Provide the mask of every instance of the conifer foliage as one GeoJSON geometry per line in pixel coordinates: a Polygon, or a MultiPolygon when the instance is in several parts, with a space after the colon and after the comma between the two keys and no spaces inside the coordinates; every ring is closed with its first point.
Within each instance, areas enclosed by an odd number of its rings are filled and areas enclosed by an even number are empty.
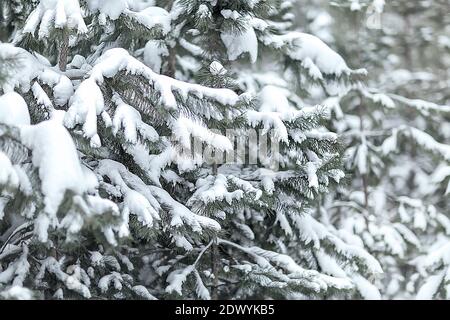
{"type": "MultiPolygon", "coordinates": [[[[440,169],[448,174],[449,147],[424,131],[430,117],[441,117],[444,106],[406,98],[400,91],[387,95],[370,88],[362,82],[369,76],[364,66],[368,59],[355,59],[343,49],[343,56],[307,29],[309,25],[297,26],[303,1],[253,0],[4,0],[1,8],[0,41],[0,298],[8,299],[315,299],[351,298],[380,299],[384,293],[385,266],[391,271],[402,267],[391,257],[406,257],[407,246],[420,247],[419,240],[402,219],[414,210],[414,226],[423,229],[428,223],[437,228],[449,226],[442,197],[412,193],[408,197],[393,187],[401,188],[387,172],[403,159],[393,153],[403,141],[411,141],[439,159],[440,169]],[[377,190],[384,187],[400,214],[380,228],[379,236],[392,248],[381,252],[371,238],[360,234],[372,230],[372,203],[376,203],[377,190]],[[393,103],[418,110],[413,120],[393,128],[387,125],[376,132],[372,127],[384,112],[395,108],[393,103]],[[363,203],[355,204],[362,192],[343,192],[344,188],[363,188],[363,203]],[[377,107],[369,112],[359,106],[364,99],[377,107]],[[331,218],[345,201],[351,208],[331,218]],[[358,218],[367,223],[359,228],[358,218]],[[393,240],[398,234],[403,240],[393,240]]],[[[428,266],[430,259],[421,258],[413,272],[417,278],[433,273],[431,287],[441,283],[448,267],[428,266]]],[[[432,261],[447,264],[446,255],[442,248],[432,261]]],[[[436,178],[433,188],[441,190],[447,180],[436,178]]],[[[429,170],[414,168],[417,178],[429,170]]],[[[403,116],[400,110],[393,117],[397,120],[403,116]]]]}
{"type": "Polygon", "coordinates": [[[320,9],[310,16],[311,22],[310,27],[327,39],[342,55],[350,63],[370,66],[370,71],[363,84],[352,85],[344,92],[320,94],[318,98],[331,109],[330,123],[326,126],[338,133],[345,145],[345,166],[349,181],[325,200],[322,209],[326,213],[325,217],[341,232],[353,238],[354,243],[362,244],[382,264],[385,274],[376,285],[384,298],[448,298],[445,294],[446,281],[443,276],[446,265],[444,257],[448,240],[448,177],[447,173],[449,142],[448,117],[450,112],[447,90],[442,88],[448,80],[448,61],[449,47],[445,45],[449,37],[442,34],[449,26],[442,14],[444,2],[438,1],[423,2],[417,5],[407,1],[344,1],[335,2],[329,5],[326,1],[313,3],[320,9]],[[346,34],[346,30],[354,30],[354,36],[350,39],[346,34]]]}

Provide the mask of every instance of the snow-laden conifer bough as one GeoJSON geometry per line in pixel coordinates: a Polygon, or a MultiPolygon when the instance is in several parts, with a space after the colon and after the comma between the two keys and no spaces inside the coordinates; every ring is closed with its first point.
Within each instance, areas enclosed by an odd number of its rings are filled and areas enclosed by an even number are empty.
{"type": "Polygon", "coordinates": [[[436,21],[443,17],[443,4],[438,1],[431,1],[412,8],[409,2],[361,1],[342,1],[335,2],[333,10],[318,12],[314,28],[338,47],[345,48],[340,53],[358,65],[364,61],[370,72],[365,85],[358,84],[350,86],[349,90],[331,95],[323,103],[331,109],[331,123],[328,127],[341,137],[345,145],[346,170],[352,175],[351,183],[329,195],[323,207],[327,220],[332,221],[342,235],[363,246],[380,262],[385,272],[376,282],[384,299],[412,299],[449,298],[445,274],[448,265],[443,257],[449,238],[449,189],[448,160],[450,130],[448,118],[450,103],[445,83],[448,78],[448,61],[449,47],[442,44],[448,40],[448,27],[436,21]],[[348,29],[360,30],[353,41],[340,35],[348,29]],[[366,30],[368,19],[375,23],[378,18],[377,30],[366,30]],[[421,34],[419,25],[428,27],[427,35],[421,34]],[[318,30],[328,24],[322,31],[318,30]]]}
{"type": "MultiPolygon", "coordinates": [[[[299,9],[297,1],[243,0],[239,1],[41,0],[23,5],[23,13],[13,9],[23,1],[8,1],[1,14],[8,12],[6,43],[0,43],[0,295],[4,299],[163,299],[172,298],[195,299],[316,299],[351,298],[379,299],[384,292],[379,284],[385,275],[375,250],[358,231],[370,225],[348,231],[353,219],[366,218],[365,213],[349,218],[343,228],[326,216],[342,203],[337,194],[345,176],[343,159],[353,161],[361,174],[368,174],[367,154],[374,150],[388,156],[406,139],[449,162],[449,146],[411,124],[393,127],[382,144],[374,145],[368,137],[361,144],[345,145],[347,136],[361,135],[343,109],[343,100],[352,93],[390,110],[405,105],[426,115],[449,111],[447,106],[379,92],[362,84],[361,80],[369,73],[358,63],[353,70],[344,58],[318,37],[294,26],[295,14],[299,9]],[[209,162],[197,150],[187,154],[193,140],[212,154],[234,153],[237,138],[247,140],[248,152],[264,150],[266,140],[279,147],[255,163],[209,162]],[[339,115],[349,127],[335,127],[330,118],[339,115]],[[259,139],[249,144],[249,132],[259,132],[259,139]],[[323,94],[319,101],[313,101],[319,89],[323,94]],[[235,136],[225,135],[230,128],[235,136]]],[[[391,226],[378,229],[395,254],[404,254],[403,244],[394,238],[391,226]]],[[[444,280],[444,271],[440,271],[419,291],[422,297],[444,280]]],[[[418,242],[411,230],[399,224],[395,230],[410,243],[418,242]]],[[[446,258],[444,252],[420,263],[425,269],[446,258]]],[[[406,197],[396,197],[401,206],[424,206],[406,197]]]]}

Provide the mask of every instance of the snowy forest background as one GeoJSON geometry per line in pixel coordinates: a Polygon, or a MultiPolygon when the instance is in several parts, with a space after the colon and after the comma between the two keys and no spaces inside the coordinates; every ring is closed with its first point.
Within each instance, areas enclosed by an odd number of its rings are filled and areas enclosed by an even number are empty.
{"type": "Polygon", "coordinates": [[[448,0],[285,0],[0,0],[0,297],[6,299],[411,299],[450,299],[450,17],[448,0]],[[247,151],[264,148],[264,141],[279,147],[253,163],[220,162],[216,155],[236,152],[237,140],[250,141],[246,134],[254,129],[263,134],[254,143],[247,143],[247,151]],[[190,149],[195,139],[204,150],[190,149]],[[224,133],[230,128],[235,134],[236,141],[224,133]]]}

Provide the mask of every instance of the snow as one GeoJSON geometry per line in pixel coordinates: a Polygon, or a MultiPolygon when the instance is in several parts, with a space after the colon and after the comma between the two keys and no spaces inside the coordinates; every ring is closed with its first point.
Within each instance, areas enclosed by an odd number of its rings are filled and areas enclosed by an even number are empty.
{"type": "Polygon", "coordinates": [[[4,299],[13,300],[15,299],[20,300],[31,300],[33,297],[33,292],[27,288],[20,286],[12,286],[6,290],[0,293],[0,294],[4,299]]]}
{"type": "Polygon", "coordinates": [[[38,34],[40,39],[48,37],[52,26],[59,29],[66,27],[70,29],[75,29],[80,35],[88,32],[87,28],[84,22],[78,0],[41,0],[39,4],[26,21],[23,31],[25,33],[30,33],[34,34],[39,26],[38,34]]]}
{"type": "Polygon", "coordinates": [[[54,98],[55,96],[55,102],[57,106],[63,106],[67,103],[74,92],[74,89],[72,83],[68,77],[64,76],[60,76],[59,80],[53,88],[54,98]]]}
{"type": "Polygon", "coordinates": [[[221,14],[225,19],[229,19],[236,20],[240,18],[242,16],[235,10],[223,9],[222,11],[221,9],[221,14]]]}
{"type": "Polygon", "coordinates": [[[206,55],[206,54],[202,48],[190,42],[189,42],[185,39],[180,39],[179,45],[182,47],[193,55],[195,56],[199,56],[206,55]]]}
{"type": "Polygon", "coordinates": [[[404,125],[398,128],[398,131],[413,139],[422,147],[441,156],[448,161],[450,160],[450,145],[445,144],[437,142],[431,135],[416,128],[404,125]]]}
{"type": "Polygon", "coordinates": [[[155,72],[160,74],[163,58],[169,55],[168,50],[164,43],[154,40],[149,40],[146,44],[144,49],[143,58],[144,63],[148,66],[155,72]]]}
{"type": "Polygon", "coordinates": [[[66,76],[61,74],[50,68],[44,68],[38,77],[40,81],[44,84],[46,84],[53,88],[53,92],[55,100],[56,106],[62,106],[66,104],[71,96],[72,96],[74,91],[72,83],[66,76]]]}
{"type": "Polygon", "coordinates": [[[104,77],[112,78],[119,72],[123,70],[132,75],[142,75],[161,95],[161,102],[169,108],[175,108],[177,104],[173,91],[180,93],[182,97],[186,99],[189,94],[195,95],[198,99],[207,98],[214,100],[223,105],[235,105],[239,99],[238,95],[231,90],[227,89],[216,89],[203,86],[196,84],[192,84],[180,81],[163,75],[159,75],[143,64],[129,55],[127,51],[123,49],[118,48],[116,49],[111,49],[104,53],[98,60],[91,73],[91,78],[84,81],[93,80],[100,84],[103,82],[104,77]]]}
{"type": "MultiPolygon", "coordinates": [[[[141,223],[145,226],[152,227],[154,220],[161,220],[158,212],[160,208],[154,197],[147,192],[144,196],[139,188],[139,192],[129,187],[126,176],[126,168],[109,160],[103,160],[100,164],[97,170],[100,175],[108,176],[111,181],[120,188],[123,196],[123,202],[122,213],[128,222],[130,213],[136,215],[141,223]]],[[[140,184],[144,184],[141,181],[140,184]]]]}
{"type": "MultiPolygon", "coordinates": [[[[72,191],[77,194],[81,194],[86,190],[84,181],[84,177],[75,146],[70,135],[66,129],[57,122],[51,120],[45,121],[33,126],[23,126],[20,131],[21,139],[24,144],[32,150],[32,157],[33,165],[39,168],[39,175],[41,182],[41,186],[44,197],[44,210],[48,215],[48,219],[54,221],[49,221],[42,216],[39,221],[46,224],[55,223],[56,214],[61,203],[64,198],[66,191],[72,191]]],[[[43,231],[39,235],[40,240],[44,242],[48,239],[45,226],[37,229],[43,231]]]]}
{"type": "Polygon", "coordinates": [[[227,50],[227,53],[229,60],[233,61],[240,57],[241,54],[245,53],[249,53],[251,63],[255,63],[257,59],[258,53],[258,41],[254,30],[251,26],[247,26],[244,30],[237,34],[232,32],[221,32],[221,38],[227,50]]]}
{"type": "MultiPolygon", "coordinates": [[[[19,177],[8,157],[2,152],[0,152],[0,186],[3,188],[1,195],[6,191],[4,189],[16,189],[19,185],[19,177]]],[[[4,214],[2,207],[0,204],[0,219],[2,219],[4,214]]]]}
{"type": "Polygon", "coordinates": [[[39,272],[36,277],[36,281],[39,283],[44,276],[46,272],[53,274],[58,280],[62,281],[67,288],[76,292],[82,296],[87,299],[91,298],[91,294],[87,286],[80,282],[77,278],[62,271],[60,263],[54,257],[49,257],[42,261],[41,262],[41,266],[39,272]]]}
{"type": "Polygon", "coordinates": [[[165,35],[171,30],[171,16],[167,11],[160,7],[148,6],[138,6],[135,2],[128,0],[87,0],[88,9],[99,14],[99,19],[101,24],[106,24],[106,17],[114,21],[118,19],[123,15],[131,18],[147,28],[151,29],[157,26],[161,27],[163,34],[165,35]]]}
{"type": "Polygon", "coordinates": [[[169,194],[165,191],[161,189],[154,187],[150,187],[152,194],[163,204],[169,207],[172,215],[171,226],[175,227],[179,227],[185,223],[191,227],[193,231],[200,233],[202,232],[202,227],[217,231],[221,229],[219,224],[215,221],[209,218],[192,213],[188,208],[172,199],[169,194]]]}
{"type": "Polygon", "coordinates": [[[268,85],[263,87],[258,96],[260,103],[259,111],[264,112],[276,112],[283,113],[295,110],[289,104],[287,97],[289,95],[289,91],[272,85],[268,85]]]}
{"type": "Polygon", "coordinates": [[[303,216],[292,216],[293,222],[298,231],[302,241],[306,244],[311,243],[311,241],[315,248],[320,249],[322,241],[329,241],[335,248],[337,252],[349,258],[351,257],[361,259],[367,267],[369,272],[376,275],[377,274],[383,273],[380,263],[363,249],[357,246],[348,244],[329,232],[323,224],[319,222],[309,215],[305,215],[303,216]]]}
{"type": "Polygon", "coordinates": [[[130,1],[128,0],[88,0],[87,2],[88,6],[91,11],[98,11],[102,14],[107,16],[112,20],[118,19],[121,14],[127,9],[130,1]]]}
{"type": "Polygon", "coordinates": [[[406,241],[415,246],[418,248],[422,247],[421,246],[420,242],[417,236],[409,229],[404,225],[399,223],[394,223],[394,227],[401,235],[406,241]]]}
{"type": "Polygon", "coordinates": [[[430,276],[427,280],[420,288],[417,294],[416,299],[419,300],[429,300],[433,299],[434,296],[438,290],[443,280],[444,280],[445,272],[438,273],[440,274],[430,276]]]}
{"type": "Polygon", "coordinates": [[[311,129],[313,130],[307,131],[304,134],[306,138],[314,139],[322,141],[326,141],[335,142],[338,140],[338,134],[335,133],[317,129],[311,129]]]}
{"type": "Polygon", "coordinates": [[[102,175],[108,176],[114,183],[118,185],[126,197],[131,195],[133,197],[127,201],[127,206],[131,206],[135,211],[131,212],[140,216],[144,222],[150,220],[148,213],[155,219],[159,220],[158,212],[162,206],[170,212],[171,216],[170,226],[177,228],[186,225],[191,227],[194,232],[202,233],[204,227],[205,228],[217,231],[220,230],[220,225],[215,221],[209,218],[195,214],[182,204],[176,201],[164,190],[158,187],[145,185],[142,181],[127,170],[123,165],[111,160],[102,160],[97,170],[102,175]],[[137,194],[143,195],[146,200],[137,194]]]}
{"type": "Polygon", "coordinates": [[[371,5],[373,6],[374,10],[378,13],[382,13],[384,9],[386,2],[385,4],[385,0],[373,0],[371,5]]]}
{"type": "Polygon", "coordinates": [[[103,95],[99,88],[93,79],[89,78],[81,83],[69,101],[69,108],[64,119],[64,124],[67,128],[71,129],[82,123],[85,136],[91,140],[91,146],[96,147],[101,146],[100,138],[97,133],[97,117],[103,111],[104,105],[103,95]]]}
{"type": "Polygon", "coordinates": [[[31,89],[34,97],[35,97],[37,103],[46,107],[47,110],[51,110],[53,109],[53,105],[50,99],[38,82],[35,82],[32,87],[31,89]]]}
{"type": "MultiPolygon", "coordinates": [[[[437,299],[450,296],[450,221],[446,207],[450,184],[450,126],[445,120],[450,109],[445,92],[449,81],[442,77],[449,57],[438,54],[442,61],[421,60],[437,73],[393,69],[406,64],[403,56],[388,52],[403,35],[388,34],[370,45],[374,48],[381,44],[384,49],[362,59],[347,53],[346,60],[331,48],[345,48],[351,35],[333,29],[341,17],[328,15],[328,8],[305,3],[304,16],[295,17],[295,1],[281,1],[265,13],[262,0],[245,0],[241,5],[259,10],[244,12],[233,1],[173,1],[163,9],[159,0],[44,0],[37,2],[23,29],[5,35],[18,45],[29,45],[28,39],[44,45],[70,28],[68,70],[63,72],[55,65],[58,56],[41,49],[42,55],[0,43],[0,60],[18,56],[18,67],[0,71],[0,217],[4,231],[0,236],[0,298],[25,299],[42,297],[42,287],[50,289],[49,298],[66,299],[78,294],[80,298],[163,298],[176,293],[182,298],[211,299],[210,286],[216,279],[226,299],[253,297],[259,291],[287,298],[402,298],[437,299]],[[251,152],[271,138],[269,155],[255,164],[219,163],[211,156],[228,156],[236,142],[219,131],[236,127],[238,136],[259,130],[259,144],[250,145],[251,152]],[[28,256],[27,244],[35,240],[57,249],[57,255],[28,256]],[[61,244],[75,241],[87,241],[76,257],[61,244]],[[358,80],[367,71],[350,69],[361,61],[373,72],[365,85],[358,80]],[[119,31],[135,27],[142,39],[119,31]],[[174,76],[162,75],[165,68],[174,62],[174,76]],[[239,291],[232,277],[250,284],[239,291]],[[346,163],[349,181],[341,181],[345,175],[339,161],[346,163]],[[361,174],[371,177],[366,191],[361,174]],[[193,141],[207,150],[190,150],[193,141]],[[211,255],[218,267],[211,271],[211,255]],[[210,38],[217,42],[222,52],[217,51],[210,38]],[[205,31],[208,20],[214,28],[205,31]],[[16,157],[16,148],[25,151],[16,157]],[[407,263],[408,275],[402,272],[407,263]],[[412,98],[399,96],[407,92],[412,98]]],[[[376,16],[384,11],[385,0],[349,0],[342,6],[342,11],[376,16]]],[[[413,39],[445,45],[449,39],[420,21],[422,35],[413,39]]],[[[430,1],[422,6],[433,9],[430,1]]]]}
{"type": "Polygon", "coordinates": [[[250,182],[241,179],[232,175],[230,175],[226,178],[232,183],[239,188],[248,195],[251,193],[255,194],[254,195],[254,200],[258,201],[262,195],[262,190],[255,188],[250,182]]]}
{"type": "Polygon", "coordinates": [[[122,283],[124,280],[119,272],[113,272],[112,273],[104,276],[99,280],[98,285],[98,286],[102,292],[107,292],[111,285],[113,285],[115,289],[119,291],[122,290],[122,283]]]}
{"type": "Polygon", "coordinates": [[[165,9],[158,7],[148,7],[141,11],[137,12],[133,12],[129,10],[124,10],[124,13],[131,17],[135,19],[140,23],[149,29],[151,29],[157,26],[160,26],[164,35],[168,34],[171,29],[171,17],[169,13],[165,9]]]}
{"type": "Polygon", "coordinates": [[[381,146],[382,153],[385,155],[387,155],[397,150],[397,136],[398,130],[394,128],[392,133],[389,137],[384,140],[381,146]]]}
{"type": "Polygon", "coordinates": [[[187,268],[180,270],[176,270],[170,273],[168,277],[167,278],[167,282],[170,284],[166,287],[165,291],[168,293],[171,293],[175,291],[177,293],[181,296],[183,295],[182,291],[182,287],[183,283],[187,280],[187,276],[193,272],[194,270],[194,266],[188,266],[187,268]]]}
{"type": "Polygon", "coordinates": [[[274,112],[259,112],[251,110],[246,113],[247,120],[250,126],[256,128],[258,125],[263,124],[263,134],[267,133],[271,129],[273,129],[273,133],[275,138],[279,141],[288,142],[288,133],[286,128],[281,118],[282,114],[274,112]]]}
{"type": "Polygon", "coordinates": [[[420,263],[422,267],[432,270],[442,265],[448,265],[450,262],[450,243],[446,242],[444,245],[437,243],[434,245],[438,248],[433,248],[431,249],[435,249],[430,251],[423,259],[420,263]]]}
{"type": "Polygon", "coordinates": [[[222,76],[226,74],[227,72],[227,71],[218,61],[214,61],[210,64],[209,69],[211,74],[217,76],[222,76]]]}
{"type": "Polygon", "coordinates": [[[112,98],[114,99],[117,106],[112,123],[112,128],[114,135],[117,135],[118,131],[123,128],[126,141],[127,141],[135,145],[138,141],[138,133],[145,139],[154,142],[158,140],[159,136],[155,129],[149,125],[143,122],[140,114],[137,110],[125,103],[123,101],[120,97],[116,96],[112,98]]]}
{"type": "Polygon", "coordinates": [[[346,278],[347,276],[345,272],[335,259],[325,253],[325,252],[321,251],[317,251],[315,254],[317,258],[319,264],[322,271],[330,275],[341,278],[346,278]]]}
{"type": "Polygon", "coordinates": [[[53,110],[52,103],[47,95],[43,90],[41,84],[49,85],[53,92],[53,96],[56,106],[62,106],[66,104],[73,93],[73,85],[69,78],[50,66],[48,62],[43,58],[37,54],[32,55],[23,49],[14,47],[8,44],[0,44],[0,54],[4,57],[18,57],[20,68],[15,72],[10,75],[2,85],[2,89],[6,92],[11,92],[15,90],[23,92],[27,92],[31,89],[38,103],[43,104],[51,113],[53,110]]]}
{"type": "Polygon", "coordinates": [[[362,140],[361,145],[358,146],[356,153],[356,157],[355,161],[360,174],[364,174],[368,173],[368,166],[367,162],[368,158],[368,151],[369,153],[368,147],[365,136],[362,136],[361,139],[362,140]]]}
{"type": "Polygon", "coordinates": [[[316,176],[317,168],[317,164],[314,162],[308,162],[306,165],[306,171],[308,179],[309,187],[317,190],[319,188],[319,184],[317,174],[316,176]]]}
{"type": "Polygon", "coordinates": [[[145,226],[153,226],[153,219],[159,220],[160,218],[158,213],[144,196],[137,192],[129,189],[125,194],[124,201],[124,206],[123,211],[135,214],[140,222],[145,226]]]}
{"type": "MultiPolygon", "coordinates": [[[[433,173],[431,177],[431,182],[437,184],[443,183],[446,178],[450,177],[450,166],[448,166],[442,165],[444,166],[439,166],[433,173]]],[[[450,181],[449,181],[445,194],[450,194],[450,181]]]]}
{"type": "MultiPolygon", "coordinates": [[[[161,173],[164,168],[177,160],[179,155],[177,153],[175,148],[170,146],[166,148],[159,154],[153,154],[149,155],[149,153],[146,147],[140,144],[137,144],[132,147],[128,147],[126,151],[131,155],[138,166],[145,171],[145,175],[156,185],[160,186],[159,180],[161,173]]],[[[183,154],[179,156],[183,158],[183,154]]]]}
{"type": "Polygon", "coordinates": [[[215,177],[213,176],[209,176],[205,179],[199,179],[196,184],[197,189],[189,200],[188,199],[187,205],[190,206],[197,200],[201,201],[202,205],[206,205],[215,202],[226,201],[228,205],[232,205],[233,199],[238,201],[242,199],[244,195],[244,190],[237,190],[230,192],[228,190],[228,182],[227,178],[223,174],[219,174],[215,177]]]}
{"type": "Polygon", "coordinates": [[[28,107],[25,101],[22,96],[15,92],[8,92],[1,96],[0,97],[0,123],[16,126],[29,125],[30,123],[30,116],[28,111],[28,107]]]}
{"type": "Polygon", "coordinates": [[[390,109],[391,109],[395,108],[395,104],[393,100],[388,95],[381,93],[372,93],[366,90],[362,90],[363,95],[368,98],[370,99],[374,102],[380,104],[384,107],[390,109]]]}
{"type": "Polygon", "coordinates": [[[196,17],[197,17],[200,19],[211,19],[211,15],[212,15],[207,5],[203,4],[200,4],[196,13],[196,17]]]}
{"type": "Polygon", "coordinates": [[[366,279],[359,275],[355,275],[352,279],[361,295],[364,299],[369,300],[379,300],[381,299],[381,295],[378,289],[366,279]]]}
{"type": "Polygon", "coordinates": [[[392,94],[390,94],[389,97],[404,104],[405,105],[416,109],[420,111],[425,115],[429,115],[430,111],[445,112],[450,112],[450,106],[448,105],[439,105],[435,103],[430,102],[419,99],[411,99],[403,97],[398,95],[392,94]]]}
{"type": "Polygon", "coordinates": [[[148,300],[156,300],[156,298],[152,295],[149,292],[145,287],[141,285],[137,285],[137,286],[132,287],[132,289],[135,293],[141,297],[142,297],[148,300]]]}
{"type": "Polygon", "coordinates": [[[205,286],[202,280],[198,271],[196,270],[194,270],[194,274],[196,278],[196,293],[199,298],[205,300],[210,300],[211,298],[210,294],[208,290],[205,286]]]}
{"type": "Polygon", "coordinates": [[[382,237],[385,243],[387,251],[394,255],[396,255],[403,259],[406,249],[406,245],[402,238],[401,234],[394,229],[389,226],[382,226],[375,232],[372,232],[376,237],[377,233],[382,237]]]}
{"type": "Polygon", "coordinates": [[[250,255],[260,267],[271,272],[273,267],[271,263],[286,270],[293,281],[301,278],[301,284],[317,292],[328,289],[328,287],[334,287],[343,290],[350,290],[353,286],[348,278],[336,278],[325,275],[313,270],[308,270],[301,267],[290,257],[286,255],[262,249],[258,247],[244,247],[230,241],[222,239],[219,239],[219,243],[225,244],[236,248],[250,255]]]}
{"type": "Polygon", "coordinates": [[[288,144],[289,138],[288,131],[284,122],[293,122],[300,119],[306,119],[314,115],[319,115],[322,110],[318,107],[306,107],[300,110],[294,110],[286,104],[286,98],[282,99],[280,94],[274,95],[279,99],[272,99],[272,95],[267,93],[277,92],[271,88],[263,95],[262,106],[261,105],[262,110],[270,110],[274,108],[280,111],[260,111],[250,110],[245,113],[248,123],[251,127],[255,128],[261,125],[263,126],[262,133],[263,135],[268,133],[273,128],[272,136],[278,141],[282,141],[288,144]],[[271,104],[275,102],[275,106],[271,104]]]}
{"type": "Polygon", "coordinates": [[[30,54],[26,51],[20,48],[17,48],[9,44],[0,43],[0,54],[3,59],[11,58],[16,57],[18,61],[19,68],[15,72],[11,72],[5,80],[1,85],[4,92],[14,91],[15,87],[23,87],[24,91],[28,91],[30,87],[31,78],[32,79],[38,75],[41,70],[41,64],[30,54]]]}
{"type": "Polygon", "coordinates": [[[420,210],[414,210],[414,215],[413,224],[414,228],[419,229],[423,231],[425,231],[427,226],[427,221],[425,215],[425,214],[422,210],[418,209],[420,210]]]}
{"type": "Polygon", "coordinates": [[[206,126],[196,122],[189,118],[182,116],[176,120],[172,126],[172,130],[174,138],[181,143],[184,148],[191,149],[191,136],[196,140],[193,141],[199,141],[203,142],[217,150],[222,151],[231,151],[233,147],[230,140],[226,137],[222,135],[209,130],[206,126]]]}
{"type": "Polygon", "coordinates": [[[362,9],[362,5],[359,2],[359,0],[351,0],[350,6],[350,10],[353,11],[360,11],[362,9]]]}
{"type": "Polygon", "coordinates": [[[342,57],[334,51],[320,39],[312,35],[299,32],[290,32],[283,35],[272,35],[263,37],[263,41],[267,46],[271,46],[277,49],[281,49],[286,45],[288,45],[286,52],[293,60],[302,61],[303,65],[310,73],[313,78],[319,79],[323,79],[323,75],[334,75],[338,77],[345,75],[349,75],[353,73],[366,74],[366,70],[351,70],[347,65],[342,57]]]}

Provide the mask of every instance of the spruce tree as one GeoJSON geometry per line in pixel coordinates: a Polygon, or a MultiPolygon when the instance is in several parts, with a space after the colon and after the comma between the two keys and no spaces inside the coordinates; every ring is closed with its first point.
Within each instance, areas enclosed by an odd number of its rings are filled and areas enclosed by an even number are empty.
{"type": "Polygon", "coordinates": [[[420,4],[428,7],[426,13],[417,10],[411,2],[401,1],[384,5],[384,1],[336,1],[328,7],[322,3],[323,10],[310,17],[310,29],[322,27],[318,29],[346,59],[350,65],[366,65],[369,71],[368,76],[363,83],[348,86],[343,94],[326,93],[314,98],[325,99],[323,103],[331,110],[331,123],[327,126],[338,133],[344,141],[346,164],[349,180],[331,197],[326,197],[323,207],[325,221],[332,221],[340,232],[364,247],[379,260],[385,271],[385,275],[377,285],[385,298],[413,298],[420,292],[421,282],[429,276],[426,270],[434,270],[424,257],[430,250],[430,246],[439,247],[446,243],[448,228],[448,200],[446,196],[448,156],[448,98],[437,93],[445,78],[437,65],[445,63],[446,51],[441,31],[446,27],[438,24],[443,19],[427,20],[431,16],[439,18],[443,3],[436,1],[420,4]],[[426,41],[422,38],[421,29],[413,30],[405,25],[405,11],[415,15],[414,26],[434,26],[426,41]],[[436,54],[436,46],[441,52],[443,59],[428,59],[421,55],[425,47],[428,54],[436,54]],[[438,88],[430,93],[429,87],[438,88]],[[351,35],[347,30],[356,30],[351,35]]]}
{"type": "Polygon", "coordinates": [[[196,299],[267,298],[331,298],[335,297],[380,298],[371,281],[382,272],[379,262],[360,246],[351,243],[326,221],[321,222],[318,204],[343,179],[341,146],[338,137],[323,126],[327,113],[323,106],[306,105],[302,98],[314,85],[329,89],[358,83],[366,70],[349,68],[343,58],[322,41],[310,34],[294,31],[293,1],[202,1],[194,0],[156,1],[151,7],[143,1],[42,0],[35,4],[26,21],[14,20],[19,26],[8,25],[10,44],[0,44],[0,59],[15,61],[13,70],[2,78],[0,104],[0,167],[1,205],[0,294],[5,298],[98,298],[137,299],[192,298],[196,299]],[[224,163],[223,158],[233,157],[238,140],[248,146],[240,157],[224,163]],[[254,162],[248,161],[253,151],[264,151],[266,140],[271,148],[254,162]],[[261,134],[254,144],[248,135],[253,129],[261,134]],[[233,137],[226,134],[226,129],[233,129],[233,137]]]}

